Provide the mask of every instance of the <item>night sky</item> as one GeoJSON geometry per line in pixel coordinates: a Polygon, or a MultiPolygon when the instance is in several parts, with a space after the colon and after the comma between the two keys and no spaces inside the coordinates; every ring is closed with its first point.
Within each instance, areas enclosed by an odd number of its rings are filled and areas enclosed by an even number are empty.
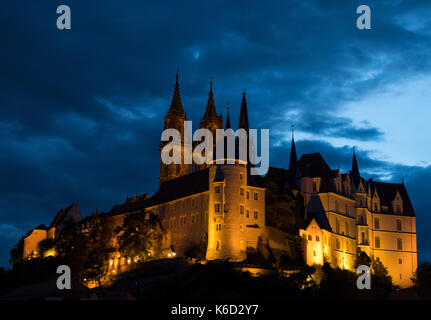
{"type": "Polygon", "coordinates": [[[350,169],[353,146],[357,148],[359,168],[364,177],[401,183],[403,177],[417,214],[419,260],[431,260],[431,219],[428,215],[431,172],[430,124],[431,110],[431,2],[427,0],[378,0],[186,1],[28,1],[1,1],[0,9],[0,266],[8,267],[9,251],[23,234],[39,224],[49,224],[59,209],[77,201],[84,216],[96,209],[107,211],[115,204],[123,203],[126,196],[155,192],[158,185],[160,136],[164,119],[172,97],[176,70],[180,67],[180,88],[184,109],[196,128],[206,106],[210,78],[214,77],[214,93],[217,110],[225,116],[227,103],[231,105],[231,121],[237,125],[242,91],[246,89],[251,128],[270,128],[271,145],[270,165],[287,168],[290,149],[291,125],[295,125],[295,136],[298,154],[320,152],[332,168],[350,169]],[[356,7],[367,3],[372,9],[372,30],[357,30],[356,25],[356,7]],[[58,30],[56,8],[62,4],[70,5],[72,13],[72,30],[58,30]]]}

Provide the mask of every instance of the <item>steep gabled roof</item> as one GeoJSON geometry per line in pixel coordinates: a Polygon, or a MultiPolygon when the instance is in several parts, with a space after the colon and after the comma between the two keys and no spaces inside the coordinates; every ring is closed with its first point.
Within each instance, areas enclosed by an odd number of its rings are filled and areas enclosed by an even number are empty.
{"type": "Polygon", "coordinates": [[[326,162],[323,158],[320,153],[312,153],[310,154],[306,154],[302,155],[298,163],[298,167],[301,173],[301,177],[314,177],[331,178],[331,170],[326,162]]]}
{"type": "Polygon", "coordinates": [[[381,205],[388,207],[390,213],[394,213],[394,209],[391,202],[395,200],[396,193],[399,192],[402,199],[403,205],[403,215],[408,216],[416,216],[411,202],[404,184],[380,182],[369,180],[368,182],[370,186],[372,196],[376,190],[380,199],[381,205]]]}
{"type": "Polygon", "coordinates": [[[308,211],[306,220],[303,221],[301,228],[305,230],[309,225],[314,218],[321,229],[326,230],[332,232],[332,230],[329,222],[325,213],[323,212],[309,212],[308,211]]]}
{"type": "MultiPolygon", "coordinates": [[[[65,222],[65,221],[72,209],[78,210],[79,212],[79,205],[75,203],[72,203],[71,205],[65,208],[60,209],[59,211],[49,226],[49,228],[60,225],[65,222]]],[[[80,220],[80,216],[79,214],[79,218],[80,220]]],[[[74,217],[69,217],[72,218],[74,217]]]]}

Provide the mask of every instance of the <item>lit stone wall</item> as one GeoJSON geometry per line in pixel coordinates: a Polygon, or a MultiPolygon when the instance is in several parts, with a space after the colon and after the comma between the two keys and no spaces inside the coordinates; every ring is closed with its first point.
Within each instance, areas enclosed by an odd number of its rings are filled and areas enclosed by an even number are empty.
{"type": "Polygon", "coordinates": [[[258,246],[259,240],[264,238],[265,234],[265,191],[264,189],[247,186],[247,174],[246,167],[240,164],[230,165],[219,165],[225,180],[214,182],[216,174],[216,165],[210,168],[209,180],[210,184],[209,197],[208,247],[207,250],[207,260],[222,259],[228,259],[232,261],[241,261],[247,258],[247,251],[256,250],[258,246]]]}
{"type": "Polygon", "coordinates": [[[31,233],[31,234],[27,236],[24,240],[23,249],[23,259],[25,259],[31,255],[37,248],[38,243],[43,240],[45,240],[47,236],[47,232],[44,230],[34,229],[31,233]]]}

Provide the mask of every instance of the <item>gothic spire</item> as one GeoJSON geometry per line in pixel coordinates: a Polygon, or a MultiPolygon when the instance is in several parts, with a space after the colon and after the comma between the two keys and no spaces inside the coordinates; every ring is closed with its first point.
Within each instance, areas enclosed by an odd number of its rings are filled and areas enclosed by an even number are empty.
{"type": "Polygon", "coordinates": [[[176,76],[176,80],[174,92],[171,104],[169,111],[169,113],[182,114],[182,115],[186,113],[184,111],[183,109],[181,100],[180,96],[179,85],[178,77],[179,79],[179,71],[177,71],[176,76]]]}
{"type": "Polygon", "coordinates": [[[295,172],[297,164],[297,156],[295,144],[294,139],[294,128],[292,125],[292,139],[291,144],[290,157],[288,170],[294,172],[295,172]]]}
{"type": "Polygon", "coordinates": [[[247,132],[248,133],[249,128],[248,115],[247,106],[246,95],[245,91],[241,94],[243,95],[241,104],[240,117],[239,125],[239,129],[245,129],[247,132]]]}
{"type": "Polygon", "coordinates": [[[351,172],[353,177],[360,177],[360,175],[359,170],[355,153],[355,149],[353,149],[353,153],[352,168],[351,172]]]}
{"type": "Polygon", "coordinates": [[[206,109],[203,120],[204,119],[207,119],[205,120],[212,119],[217,119],[217,115],[215,106],[212,88],[212,83],[213,85],[212,77],[210,83],[210,88],[207,106],[206,109]]]}
{"type": "Polygon", "coordinates": [[[226,123],[225,130],[230,129],[231,129],[231,126],[229,112],[229,106],[227,109],[227,114],[226,123]]]}

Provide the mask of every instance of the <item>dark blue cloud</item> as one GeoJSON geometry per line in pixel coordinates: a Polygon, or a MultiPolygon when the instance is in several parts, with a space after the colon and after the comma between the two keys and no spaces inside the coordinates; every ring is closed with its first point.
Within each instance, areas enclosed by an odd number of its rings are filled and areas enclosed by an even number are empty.
{"type": "MultiPolygon", "coordinates": [[[[6,265],[8,252],[23,232],[41,223],[49,223],[58,210],[74,201],[79,202],[85,215],[97,208],[107,211],[113,204],[121,203],[126,195],[155,191],[158,184],[158,146],[164,115],[169,106],[176,68],[180,66],[181,94],[188,117],[197,123],[204,110],[210,77],[214,76],[215,99],[218,111],[224,111],[230,101],[232,121],[237,123],[242,89],[247,89],[250,120],[253,127],[270,128],[272,132],[288,132],[293,121],[299,131],[321,137],[321,141],[298,141],[299,152],[321,152],[332,166],[346,168],[350,165],[351,147],[335,148],[322,140],[333,137],[372,141],[385,139],[381,129],[370,126],[358,127],[339,113],[345,103],[379,91],[404,78],[429,72],[431,58],[429,26],[430,3],[423,1],[381,1],[370,4],[373,15],[373,29],[364,33],[355,28],[357,1],[302,0],[265,2],[255,1],[180,2],[176,1],[154,2],[133,0],[123,4],[117,1],[61,1],[72,8],[72,31],[58,31],[55,26],[57,1],[28,1],[0,3],[1,72],[0,77],[0,228],[0,264],[6,265]]],[[[363,172],[391,172],[398,181],[406,168],[396,164],[373,160],[371,150],[362,150],[358,155],[363,172]]],[[[421,175],[425,169],[413,167],[406,177],[418,215],[423,214],[426,206],[421,197],[426,187],[421,175]]],[[[271,165],[287,166],[288,146],[278,142],[272,149],[271,165]]],[[[429,250],[425,240],[420,247],[429,250]]]]}

